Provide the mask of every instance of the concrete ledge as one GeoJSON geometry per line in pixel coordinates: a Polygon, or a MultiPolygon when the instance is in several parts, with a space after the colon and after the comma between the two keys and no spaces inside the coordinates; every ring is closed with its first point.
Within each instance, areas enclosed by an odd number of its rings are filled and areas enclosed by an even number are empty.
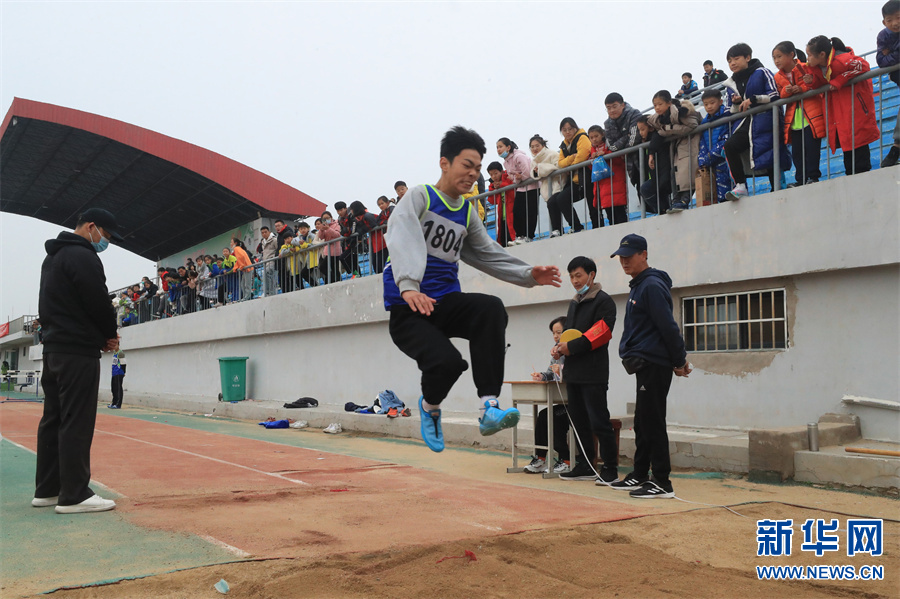
{"type": "MultiPolygon", "coordinates": [[[[794,452],[809,450],[807,426],[795,426],[761,430],[750,430],[749,435],[749,471],[751,480],[761,480],[768,481],[775,477],[785,480],[794,476],[794,452]]],[[[861,438],[859,420],[854,423],[819,422],[819,447],[841,445],[861,438]]]]}
{"type": "MultiPolygon", "coordinates": [[[[713,471],[743,473],[749,472],[748,434],[737,431],[726,431],[711,429],[687,429],[670,427],[668,431],[670,460],[673,467],[713,471]]],[[[634,430],[626,430],[623,424],[620,442],[620,454],[633,460],[635,449],[634,430]]]]}
{"type": "Polygon", "coordinates": [[[843,447],[830,447],[818,452],[799,451],[794,454],[794,480],[823,484],[827,483],[883,489],[900,489],[900,458],[852,454],[846,453],[843,447]]]}

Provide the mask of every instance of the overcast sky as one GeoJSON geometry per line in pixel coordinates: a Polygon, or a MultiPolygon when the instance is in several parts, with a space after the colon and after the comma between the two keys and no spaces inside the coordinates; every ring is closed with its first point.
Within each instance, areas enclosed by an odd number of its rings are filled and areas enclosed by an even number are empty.
{"type": "MultiPolygon", "coordinates": [[[[860,53],[874,49],[884,1],[798,2],[597,2],[593,3],[381,2],[366,3],[260,2],[4,2],[0,3],[0,106],[5,115],[14,97],[56,104],[126,121],[212,150],[266,173],[326,203],[360,199],[372,210],[379,195],[393,195],[392,183],[401,178],[412,184],[437,181],[439,138],[448,127],[461,123],[482,133],[489,147],[484,166],[496,157],[492,149],[497,137],[508,136],[525,149],[529,137],[537,132],[558,146],[560,119],[570,115],[583,127],[605,121],[604,96],[618,90],[637,108],[647,108],[657,89],[677,90],[682,71],[691,71],[699,81],[705,58],[727,71],[725,56],[728,46],[745,41],[770,69],[772,47],[787,38],[801,47],[814,35],[838,36],[860,53]]],[[[43,243],[62,229],[38,220],[2,213],[0,217],[0,318],[36,313],[40,265],[44,256],[43,243]]],[[[110,288],[123,286],[153,272],[153,263],[113,247],[102,255],[110,288]]]]}

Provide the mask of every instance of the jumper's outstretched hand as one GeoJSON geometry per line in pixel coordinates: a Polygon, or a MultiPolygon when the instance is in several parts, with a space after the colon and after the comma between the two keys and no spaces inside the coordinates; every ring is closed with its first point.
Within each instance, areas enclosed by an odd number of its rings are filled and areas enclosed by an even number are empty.
{"type": "Polygon", "coordinates": [[[421,292],[417,291],[407,290],[402,293],[401,296],[407,303],[414,312],[417,312],[427,316],[432,313],[434,305],[438,302],[434,299],[421,292]]]}
{"type": "Polygon", "coordinates": [[[549,285],[560,288],[562,279],[559,270],[556,266],[536,266],[532,268],[532,276],[538,285],[549,285]]]}

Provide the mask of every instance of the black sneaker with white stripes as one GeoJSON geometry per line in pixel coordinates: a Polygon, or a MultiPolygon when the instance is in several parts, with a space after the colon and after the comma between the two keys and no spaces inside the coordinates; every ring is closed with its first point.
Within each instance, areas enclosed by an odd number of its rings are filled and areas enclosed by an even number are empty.
{"type": "Polygon", "coordinates": [[[671,483],[662,484],[652,478],[638,488],[631,491],[629,495],[635,498],[674,498],[675,494],[671,483]]]}
{"type": "Polygon", "coordinates": [[[610,483],[609,487],[616,490],[631,491],[639,487],[643,484],[649,481],[649,477],[638,477],[631,473],[630,473],[621,480],[610,483]]]}

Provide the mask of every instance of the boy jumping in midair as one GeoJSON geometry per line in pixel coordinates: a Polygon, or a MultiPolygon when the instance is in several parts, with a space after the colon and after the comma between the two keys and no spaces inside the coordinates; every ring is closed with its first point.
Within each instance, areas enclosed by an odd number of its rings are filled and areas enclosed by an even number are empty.
{"type": "Polygon", "coordinates": [[[469,340],[473,374],[482,414],[479,420],[481,434],[487,436],[516,425],[520,415],[514,407],[501,411],[497,400],[503,380],[507,315],[501,300],[494,296],[461,292],[458,276],[459,259],[501,280],[525,287],[540,285],[561,286],[561,277],[556,266],[532,266],[512,256],[489,236],[470,203],[460,198],[478,179],[486,149],[483,139],[474,131],[457,126],[447,132],[441,142],[440,159],[441,177],[435,185],[421,185],[411,188],[393,211],[385,238],[389,253],[389,263],[383,274],[385,307],[390,313],[389,331],[397,348],[416,361],[421,373],[422,396],[419,401],[422,437],[428,447],[437,453],[444,449],[440,405],[468,364],[450,341],[451,336],[469,340]]]}

